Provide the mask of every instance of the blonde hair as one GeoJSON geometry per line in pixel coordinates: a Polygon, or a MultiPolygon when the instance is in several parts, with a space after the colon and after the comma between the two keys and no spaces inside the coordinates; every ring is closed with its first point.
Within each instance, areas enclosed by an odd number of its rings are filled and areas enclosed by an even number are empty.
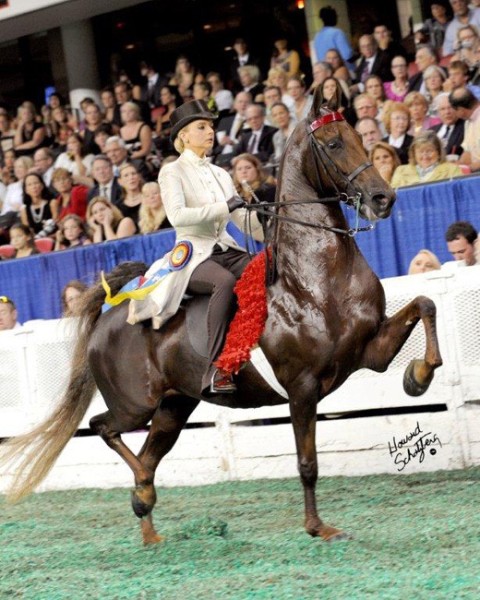
{"type": "Polygon", "coordinates": [[[425,254],[429,258],[433,265],[433,270],[441,270],[441,264],[438,258],[434,253],[427,249],[420,249],[417,253],[412,259],[409,265],[408,271],[408,275],[414,274],[413,271],[415,266],[414,262],[418,255],[425,254]]]}
{"type": "Polygon", "coordinates": [[[411,122],[411,117],[410,112],[408,108],[404,103],[400,102],[391,102],[384,108],[383,121],[387,133],[391,134],[391,117],[394,112],[401,112],[407,117],[408,121],[407,126],[407,130],[410,126],[411,122]]]}
{"type": "MultiPolygon", "coordinates": [[[[144,204],[143,199],[139,211],[139,225],[140,233],[144,234],[153,232],[158,230],[166,218],[166,212],[163,206],[158,211],[154,212],[144,204]]],[[[148,182],[142,186],[142,197],[145,192],[155,189],[160,194],[160,188],[157,182],[148,182]]]]}

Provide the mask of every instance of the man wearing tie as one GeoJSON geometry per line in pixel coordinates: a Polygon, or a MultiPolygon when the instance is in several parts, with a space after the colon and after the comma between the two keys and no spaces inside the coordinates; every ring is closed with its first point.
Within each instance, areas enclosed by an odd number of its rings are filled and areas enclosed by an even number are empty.
{"type": "Polygon", "coordinates": [[[274,152],[273,139],[273,135],[278,129],[265,124],[265,110],[263,106],[258,104],[252,104],[246,108],[246,120],[250,129],[245,131],[241,134],[239,142],[234,149],[234,154],[238,155],[245,152],[255,155],[262,163],[266,164],[274,152]]]}
{"type": "Polygon", "coordinates": [[[355,84],[351,86],[350,90],[352,95],[365,91],[364,84],[369,75],[378,75],[384,82],[393,80],[390,68],[390,59],[386,52],[379,49],[373,35],[362,35],[359,40],[359,49],[361,57],[355,69],[355,84]]]}
{"type": "Polygon", "coordinates": [[[463,142],[465,121],[459,117],[451,105],[449,99],[449,93],[440,93],[434,100],[434,106],[438,116],[442,122],[430,129],[438,135],[444,146],[446,154],[451,155],[455,154],[459,156],[463,153],[462,142],[463,142]]]}
{"type": "Polygon", "coordinates": [[[106,198],[115,205],[118,205],[122,200],[122,189],[113,173],[113,168],[111,160],[106,155],[97,155],[92,164],[92,175],[96,183],[93,188],[90,189],[87,196],[87,202],[90,202],[94,197],[101,196],[106,198]]]}
{"type": "Polygon", "coordinates": [[[246,122],[246,110],[252,101],[251,95],[247,92],[239,92],[235,97],[233,106],[234,112],[231,114],[221,118],[216,128],[216,144],[213,149],[213,155],[215,158],[213,162],[219,166],[228,166],[233,156],[234,146],[238,141],[242,131],[246,122]]]}

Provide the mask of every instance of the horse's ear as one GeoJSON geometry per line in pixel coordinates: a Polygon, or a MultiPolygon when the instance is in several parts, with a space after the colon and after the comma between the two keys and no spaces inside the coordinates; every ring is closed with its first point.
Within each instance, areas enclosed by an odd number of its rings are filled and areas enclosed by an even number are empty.
{"type": "Polygon", "coordinates": [[[325,103],[321,89],[319,84],[315,89],[314,95],[313,96],[313,100],[309,115],[310,120],[313,121],[320,113],[321,107],[325,105],[325,103]]]}

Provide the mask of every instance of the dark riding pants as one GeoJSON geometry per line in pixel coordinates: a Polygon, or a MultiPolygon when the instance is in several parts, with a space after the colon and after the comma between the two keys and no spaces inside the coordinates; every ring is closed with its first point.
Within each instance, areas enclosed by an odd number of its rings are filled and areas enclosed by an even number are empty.
{"type": "Polygon", "coordinates": [[[192,273],[188,287],[187,292],[194,294],[211,294],[207,315],[208,337],[209,365],[202,379],[202,390],[209,387],[215,368],[212,364],[218,357],[223,346],[227,328],[236,306],[236,300],[233,290],[236,282],[249,262],[249,256],[244,252],[230,248],[224,251],[217,244],[209,259],[199,265],[192,273]]]}

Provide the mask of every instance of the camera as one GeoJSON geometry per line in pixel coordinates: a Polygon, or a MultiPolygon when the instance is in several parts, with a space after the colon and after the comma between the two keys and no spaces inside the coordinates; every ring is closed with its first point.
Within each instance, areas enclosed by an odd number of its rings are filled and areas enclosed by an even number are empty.
{"type": "Polygon", "coordinates": [[[44,238],[54,233],[57,229],[57,225],[54,219],[49,219],[43,222],[43,229],[34,237],[36,238],[44,238]]]}

